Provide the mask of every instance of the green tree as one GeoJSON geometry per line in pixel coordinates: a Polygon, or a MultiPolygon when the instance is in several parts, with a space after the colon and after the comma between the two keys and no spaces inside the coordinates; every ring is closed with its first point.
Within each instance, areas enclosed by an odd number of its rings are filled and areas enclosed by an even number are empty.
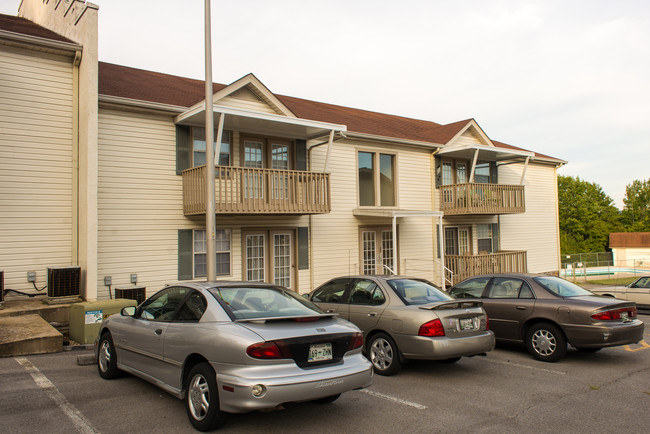
{"type": "Polygon", "coordinates": [[[564,176],[559,175],[558,180],[559,219],[562,254],[589,252],[603,252],[608,247],[609,233],[621,230],[619,210],[614,206],[612,198],[605,194],[600,185],[582,180],[578,177],[564,176]]]}
{"type": "Polygon", "coordinates": [[[635,180],[626,186],[626,195],[623,201],[624,207],[621,213],[621,220],[625,228],[625,232],[646,232],[650,231],[650,179],[643,181],[635,180]]]}

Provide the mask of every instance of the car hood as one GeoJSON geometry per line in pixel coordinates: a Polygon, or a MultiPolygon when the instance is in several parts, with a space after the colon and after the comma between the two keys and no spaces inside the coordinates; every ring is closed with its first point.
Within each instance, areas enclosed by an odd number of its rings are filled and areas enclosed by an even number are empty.
{"type": "Polygon", "coordinates": [[[330,334],[354,333],[360,330],[351,323],[345,320],[336,317],[326,316],[314,321],[299,322],[291,318],[280,320],[259,321],[249,320],[238,320],[237,324],[250,330],[258,335],[266,341],[308,336],[322,336],[330,334]]]}

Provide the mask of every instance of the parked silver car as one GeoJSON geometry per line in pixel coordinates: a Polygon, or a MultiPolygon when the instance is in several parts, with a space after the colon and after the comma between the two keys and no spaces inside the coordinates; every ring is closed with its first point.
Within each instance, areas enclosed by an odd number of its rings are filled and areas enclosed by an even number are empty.
{"type": "Polygon", "coordinates": [[[456,363],[462,356],[482,355],[495,347],[495,336],[488,328],[487,317],[479,301],[463,301],[455,300],[425,280],[396,276],[362,276],[333,278],[310,293],[309,299],[327,312],[336,313],[354,323],[363,331],[366,342],[365,351],[373,365],[376,373],[382,375],[391,375],[397,373],[407,359],[443,360],[456,363]]]}
{"type": "Polygon", "coordinates": [[[225,421],[226,413],[237,413],[274,408],[284,403],[310,400],[322,403],[332,402],[344,392],[369,386],[372,381],[372,366],[362,354],[363,338],[358,328],[330,313],[323,313],[318,307],[291,291],[275,286],[245,282],[193,282],[173,285],[161,290],[137,307],[124,308],[120,315],[112,315],[103,322],[97,340],[99,374],[106,379],[115,378],[123,370],[149,381],[186,402],[187,415],[194,427],[203,431],[215,428],[225,421]]]}

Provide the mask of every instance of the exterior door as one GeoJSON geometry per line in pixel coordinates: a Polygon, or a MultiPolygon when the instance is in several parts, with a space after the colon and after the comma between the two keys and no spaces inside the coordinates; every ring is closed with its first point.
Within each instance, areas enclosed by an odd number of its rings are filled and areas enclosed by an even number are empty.
{"type": "Polygon", "coordinates": [[[458,255],[458,228],[453,227],[444,229],[445,235],[445,255],[458,255]]]}
{"type": "Polygon", "coordinates": [[[365,228],[361,230],[360,239],[361,263],[361,273],[365,275],[378,275],[398,273],[394,262],[392,229],[382,228],[365,228]]]}
{"type": "Polygon", "coordinates": [[[295,254],[294,235],[292,230],[272,230],[268,231],[248,231],[243,234],[243,257],[244,281],[267,282],[293,289],[297,287],[295,281],[295,254]]]}

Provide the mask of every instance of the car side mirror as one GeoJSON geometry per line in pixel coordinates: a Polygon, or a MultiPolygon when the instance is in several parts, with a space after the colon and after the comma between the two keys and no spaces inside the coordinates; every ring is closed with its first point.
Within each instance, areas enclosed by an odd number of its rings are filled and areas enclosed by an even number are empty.
{"type": "Polygon", "coordinates": [[[136,309],[136,307],[134,306],[129,306],[122,308],[120,314],[123,316],[127,316],[131,317],[135,315],[136,309]]]}

